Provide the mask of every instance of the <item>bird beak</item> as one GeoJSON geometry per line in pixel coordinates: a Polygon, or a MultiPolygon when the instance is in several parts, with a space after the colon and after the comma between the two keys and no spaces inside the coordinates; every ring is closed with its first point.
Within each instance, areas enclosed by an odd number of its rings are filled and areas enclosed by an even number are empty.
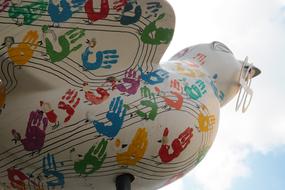
{"type": "MultiPolygon", "coordinates": [[[[261,70],[258,68],[254,66],[252,67],[250,72],[252,72],[252,78],[253,78],[261,74],[261,70]]],[[[247,67],[249,66],[245,66],[245,69],[249,68],[247,67]]]]}

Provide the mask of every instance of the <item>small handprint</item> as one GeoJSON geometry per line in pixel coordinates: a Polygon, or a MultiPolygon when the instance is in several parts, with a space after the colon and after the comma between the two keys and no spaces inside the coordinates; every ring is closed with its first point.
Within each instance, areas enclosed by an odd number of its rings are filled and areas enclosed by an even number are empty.
{"type": "MultiPolygon", "coordinates": [[[[165,96],[162,96],[162,97],[167,105],[178,110],[180,110],[183,104],[183,100],[184,100],[183,96],[181,95],[183,90],[183,88],[179,81],[175,79],[173,80],[171,80],[170,88],[174,90],[170,93],[176,97],[176,100],[172,100],[172,99],[165,96]]],[[[160,93],[160,91],[159,87],[155,87],[156,92],[159,93],[160,93]]]]}
{"type": "Polygon", "coordinates": [[[38,33],[37,31],[33,31],[31,30],[26,34],[21,43],[16,46],[18,47],[12,47],[8,48],[8,54],[10,59],[17,65],[23,65],[29,62],[29,61],[32,57],[35,50],[38,46],[38,37],[39,39],[38,33]]]}
{"type": "Polygon", "coordinates": [[[30,115],[26,130],[25,137],[24,139],[21,139],[21,135],[14,129],[12,130],[12,134],[14,137],[13,141],[14,140],[17,144],[17,141],[21,141],[22,145],[23,145],[25,150],[30,151],[40,151],[44,144],[45,140],[46,133],[45,132],[48,124],[48,120],[47,118],[43,116],[43,112],[39,110],[36,111],[31,111],[30,115]]]}
{"type": "Polygon", "coordinates": [[[200,80],[199,80],[194,83],[196,84],[191,85],[191,87],[187,85],[186,85],[184,89],[187,95],[194,100],[198,100],[207,92],[205,88],[206,86],[204,82],[200,80]]]}
{"type": "Polygon", "coordinates": [[[128,3],[128,0],[118,0],[114,2],[113,5],[113,9],[114,9],[118,12],[122,10],[124,6],[128,3]]]}
{"type": "Polygon", "coordinates": [[[142,13],[142,9],[140,5],[138,5],[137,1],[133,0],[135,1],[128,1],[124,7],[124,8],[120,17],[120,23],[123,25],[127,25],[134,24],[134,23],[138,22],[141,17],[142,13]]]}
{"type": "Polygon", "coordinates": [[[210,115],[208,110],[206,106],[204,105],[202,105],[201,108],[203,108],[199,111],[198,120],[198,126],[197,126],[199,131],[202,132],[208,132],[209,130],[213,129],[214,126],[216,122],[216,119],[214,115],[210,115]]]}
{"type": "Polygon", "coordinates": [[[157,17],[157,14],[162,7],[160,3],[161,2],[148,2],[147,5],[147,11],[148,9],[147,13],[150,14],[146,17],[148,18],[152,17],[150,16],[157,17]]]}
{"type": "Polygon", "coordinates": [[[94,38],[92,39],[87,41],[88,46],[82,54],[81,57],[83,64],[83,68],[86,70],[96,70],[100,68],[110,69],[112,66],[118,62],[119,56],[117,50],[115,49],[100,51],[95,52],[96,43],[97,43],[95,39],[94,38]],[[89,61],[91,55],[92,55],[95,54],[96,56],[96,60],[92,62],[89,61]]]}
{"type": "Polygon", "coordinates": [[[55,26],[55,24],[58,24],[57,26],[59,26],[59,23],[65,22],[66,21],[71,18],[73,13],[72,12],[71,6],[71,2],[68,2],[68,0],[64,0],[58,1],[56,4],[53,0],[49,0],[48,7],[47,12],[48,10],[48,15],[50,16],[52,23],[53,21],[53,26],[55,26]]]}
{"type": "Polygon", "coordinates": [[[10,168],[7,169],[8,176],[9,182],[10,180],[10,185],[14,188],[20,190],[26,190],[28,182],[29,182],[29,180],[28,176],[24,174],[21,170],[17,169],[14,167],[10,168]]]}
{"type": "Polygon", "coordinates": [[[90,24],[93,22],[104,19],[105,18],[109,15],[110,8],[109,5],[109,1],[107,0],[101,0],[101,4],[95,7],[100,7],[99,11],[95,11],[96,8],[95,8],[93,0],[87,0],[84,7],[85,7],[85,11],[87,15],[89,25],[90,24]]]}
{"type": "MultiPolygon", "coordinates": [[[[52,42],[48,39],[50,38],[45,37],[46,47],[47,54],[48,54],[52,63],[61,61],[62,60],[67,57],[70,53],[75,51],[82,47],[82,44],[74,44],[85,35],[85,31],[82,29],[77,28],[73,28],[65,33],[65,34],[58,37],[58,41],[59,45],[61,48],[61,52],[57,52],[54,48],[52,42]]],[[[42,32],[49,32],[49,30],[46,30],[42,32]]]]}
{"type": "Polygon", "coordinates": [[[167,163],[178,157],[185,148],[189,145],[190,141],[193,136],[193,129],[189,127],[188,127],[176,138],[172,141],[171,146],[173,150],[173,152],[171,153],[169,153],[170,149],[170,145],[168,145],[168,136],[169,132],[168,128],[165,128],[162,139],[162,144],[159,151],[159,155],[162,162],[167,163]]]}
{"type": "Polygon", "coordinates": [[[98,105],[102,103],[108,99],[110,95],[107,90],[104,89],[99,87],[97,88],[96,89],[97,94],[99,94],[99,96],[94,94],[90,89],[90,88],[87,82],[86,81],[83,85],[83,90],[85,93],[85,97],[88,102],[90,102],[91,106],[92,104],[97,105],[98,105]]]}
{"type": "Polygon", "coordinates": [[[134,69],[130,69],[130,70],[125,72],[125,77],[123,79],[123,83],[117,85],[116,88],[121,92],[125,93],[125,92],[131,95],[137,94],[136,93],[140,85],[141,76],[139,74],[137,77],[137,73],[134,69]]]}
{"type": "Polygon", "coordinates": [[[47,178],[51,178],[53,179],[46,182],[49,190],[51,186],[53,189],[57,186],[59,186],[62,188],[64,187],[64,183],[65,183],[64,179],[64,175],[59,171],[58,171],[56,163],[54,156],[48,153],[46,157],[45,155],[42,161],[42,165],[43,173],[47,178]],[[55,178],[57,179],[54,179],[55,178]]]}
{"type": "Polygon", "coordinates": [[[74,114],[76,108],[80,102],[80,98],[76,96],[78,96],[78,92],[74,90],[69,89],[61,99],[61,100],[58,104],[58,108],[66,111],[67,115],[68,114],[64,121],[64,122],[68,122],[74,114]]]}
{"type": "Polygon", "coordinates": [[[144,99],[140,101],[140,104],[145,107],[136,111],[137,115],[138,115],[144,119],[148,119],[153,120],[156,118],[158,110],[158,108],[155,97],[155,94],[153,92],[152,93],[148,87],[145,86],[141,88],[141,95],[144,99]],[[149,110],[145,112],[141,111],[143,110],[145,109],[149,110]],[[150,110],[146,109],[149,108],[150,108],[150,110]]]}
{"type": "Polygon", "coordinates": [[[148,143],[147,132],[145,128],[139,128],[136,133],[132,140],[131,144],[128,146],[128,150],[127,151],[122,153],[118,153],[116,157],[118,163],[122,165],[134,165],[143,158],[145,152],[148,145],[148,143]]]}
{"type": "Polygon", "coordinates": [[[169,73],[166,71],[162,69],[158,69],[154,71],[145,73],[143,72],[142,67],[139,67],[139,71],[141,72],[141,77],[143,81],[144,79],[145,83],[152,85],[158,84],[163,82],[163,81],[169,77],[169,73]]]}
{"type": "Polygon", "coordinates": [[[84,156],[83,160],[76,161],[74,164],[74,169],[76,173],[88,175],[93,173],[99,169],[100,169],[107,155],[106,151],[108,143],[108,141],[104,139],[102,139],[100,143],[97,146],[95,145],[94,144],[84,156]]]}
{"type": "Polygon", "coordinates": [[[115,97],[117,98],[113,98],[109,106],[109,110],[106,115],[106,117],[111,123],[111,125],[106,125],[105,123],[94,120],[93,122],[94,126],[99,133],[111,138],[113,138],[117,135],[121,128],[123,124],[125,115],[126,115],[127,110],[124,106],[123,108],[123,99],[120,97],[115,97]]]}
{"type": "Polygon", "coordinates": [[[158,45],[161,44],[169,44],[172,39],[174,33],[174,29],[170,28],[166,28],[158,27],[157,22],[157,21],[162,20],[165,16],[166,14],[164,13],[162,14],[161,14],[153,21],[148,24],[143,30],[140,34],[141,36],[141,40],[146,44],[158,45]]]}
{"type": "Polygon", "coordinates": [[[7,7],[8,7],[11,0],[2,0],[5,1],[1,3],[0,8],[0,13],[5,11],[7,7]]]}

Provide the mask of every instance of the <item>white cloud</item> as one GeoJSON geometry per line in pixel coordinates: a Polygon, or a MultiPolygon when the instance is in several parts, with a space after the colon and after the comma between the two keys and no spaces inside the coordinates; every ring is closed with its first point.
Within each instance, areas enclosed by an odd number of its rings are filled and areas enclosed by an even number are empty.
{"type": "Polygon", "coordinates": [[[250,167],[246,162],[251,153],[256,152],[261,152],[265,154],[281,146],[285,146],[285,130],[284,111],[285,103],[284,99],[285,95],[285,85],[283,84],[285,80],[285,53],[285,13],[280,10],[285,4],[285,0],[215,0],[183,1],[169,0],[174,7],[177,17],[177,25],[174,39],[169,49],[164,58],[164,60],[173,55],[179,49],[199,43],[207,43],[216,40],[220,41],[228,45],[239,59],[243,59],[247,55],[264,73],[254,80],[252,86],[255,94],[251,105],[247,113],[243,114],[234,112],[235,104],[236,99],[222,109],[220,116],[220,128],[214,144],[204,160],[185,177],[172,186],[165,189],[188,190],[187,181],[190,181],[195,188],[194,190],[227,190],[231,189],[233,182],[240,177],[245,177],[251,175],[250,167]]]}

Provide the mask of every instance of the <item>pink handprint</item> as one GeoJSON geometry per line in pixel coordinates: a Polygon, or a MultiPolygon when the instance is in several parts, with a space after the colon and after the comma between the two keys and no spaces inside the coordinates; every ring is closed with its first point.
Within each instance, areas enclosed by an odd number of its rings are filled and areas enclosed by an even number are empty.
{"type": "Polygon", "coordinates": [[[61,99],[61,100],[58,104],[58,108],[64,110],[65,110],[68,115],[65,119],[64,122],[68,122],[74,114],[76,108],[80,102],[80,98],[76,97],[78,96],[78,92],[74,90],[69,89],[61,99]]]}
{"type": "Polygon", "coordinates": [[[116,88],[121,92],[125,92],[131,95],[137,94],[136,93],[140,85],[140,83],[141,75],[137,76],[137,72],[133,69],[129,69],[131,70],[125,72],[125,77],[123,79],[123,83],[116,85],[116,88]]]}

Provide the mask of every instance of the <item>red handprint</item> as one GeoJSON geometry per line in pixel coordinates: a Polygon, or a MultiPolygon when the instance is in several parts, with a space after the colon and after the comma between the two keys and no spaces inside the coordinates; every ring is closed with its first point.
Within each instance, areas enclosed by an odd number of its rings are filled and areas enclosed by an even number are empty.
{"type": "Polygon", "coordinates": [[[193,136],[193,129],[189,127],[188,127],[180,134],[178,138],[174,139],[171,144],[172,150],[173,148],[173,153],[169,153],[170,145],[166,144],[168,143],[168,136],[169,132],[168,128],[165,128],[163,135],[162,143],[161,147],[159,151],[159,155],[162,161],[162,162],[167,163],[171,161],[180,155],[181,152],[187,147],[190,142],[190,141],[193,136]]]}
{"type": "Polygon", "coordinates": [[[128,3],[128,0],[118,0],[113,3],[113,8],[118,12],[122,10],[124,6],[128,3]]]}
{"type": "Polygon", "coordinates": [[[88,83],[84,83],[83,86],[83,91],[85,92],[85,96],[86,100],[90,102],[91,104],[95,104],[96,105],[100,104],[106,100],[107,100],[110,95],[107,91],[107,90],[104,89],[99,87],[96,90],[96,91],[99,95],[100,96],[96,96],[92,91],[90,91],[88,83]]]}
{"type": "Polygon", "coordinates": [[[78,94],[78,92],[74,90],[69,89],[61,99],[61,100],[58,104],[58,108],[64,110],[65,110],[68,115],[65,119],[64,122],[68,122],[74,114],[76,108],[80,102],[80,98],[77,98],[78,94]]]}

